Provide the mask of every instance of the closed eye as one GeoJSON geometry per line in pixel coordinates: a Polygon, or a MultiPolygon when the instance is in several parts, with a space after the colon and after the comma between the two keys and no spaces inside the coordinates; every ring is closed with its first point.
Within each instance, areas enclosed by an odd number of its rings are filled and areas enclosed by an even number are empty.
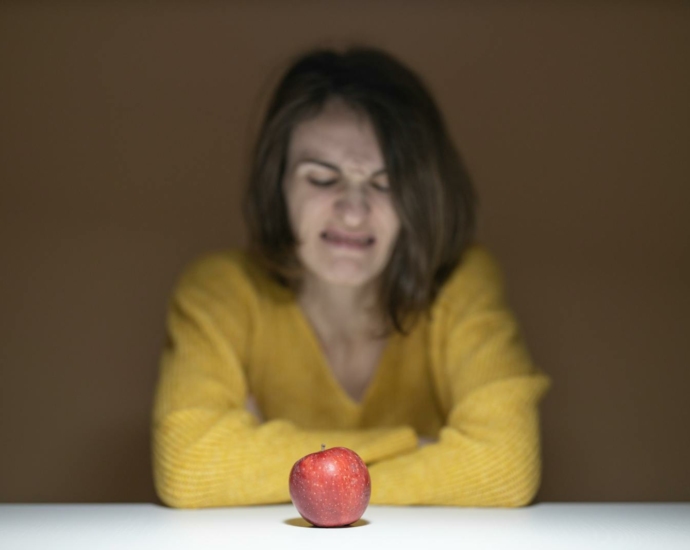
{"type": "Polygon", "coordinates": [[[329,179],[323,180],[315,178],[310,177],[308,180],[311,184],[320,187],[326,187],[330,186],[334,184],[339,180],[335,179],[329,179]]]}
{"type": "Polygon", "coordinates": [[[386,184],[375,182],[371,182],[371,186],[377,191],[381,192],[386,193],[390,192],[390,187],[386,184]]]}

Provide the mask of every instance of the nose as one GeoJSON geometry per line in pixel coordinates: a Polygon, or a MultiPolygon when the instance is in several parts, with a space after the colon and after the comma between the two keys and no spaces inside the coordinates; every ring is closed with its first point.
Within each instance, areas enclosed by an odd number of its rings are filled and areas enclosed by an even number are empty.
{"type": "Polygon", "coordinates": [[[370,211],[369,201],[366,190],[360,186],[349,186],[338,200],[336,204],[336,208],[342,220],[346,226],[355,227],[361,225],[368,215],[370,211]]]}

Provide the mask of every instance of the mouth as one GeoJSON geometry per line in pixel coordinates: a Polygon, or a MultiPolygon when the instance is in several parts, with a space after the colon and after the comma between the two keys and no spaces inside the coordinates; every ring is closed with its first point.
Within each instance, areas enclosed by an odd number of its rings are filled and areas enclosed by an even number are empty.
{"type": "Polygon", "coordinates": [[[344,233],[330,230],[326,230],[320,234],[322,240],[329,244],[334,246],[359,250],[363,250],[372,246],[377,241],[373,236],[367,235],[357,235],[344,233]]]}

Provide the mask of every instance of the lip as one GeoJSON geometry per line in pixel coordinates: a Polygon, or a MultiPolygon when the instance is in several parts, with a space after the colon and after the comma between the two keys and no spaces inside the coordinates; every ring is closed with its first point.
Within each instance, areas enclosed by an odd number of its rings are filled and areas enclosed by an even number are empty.
{"type": "Polygon", "coordinates": [[[342,248],[354,250],[365,250],[373,246],[376,241],[375,237],[370,234],[364,233],[352,233],[329,229],[322,232],[320,236],[323,241],[332,246],[342,248]]]}

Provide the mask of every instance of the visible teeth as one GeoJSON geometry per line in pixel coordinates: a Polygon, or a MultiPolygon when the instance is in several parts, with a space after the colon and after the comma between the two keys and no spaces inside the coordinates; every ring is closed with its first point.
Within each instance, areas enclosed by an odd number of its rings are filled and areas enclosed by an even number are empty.
{"type": "Polygon", "coordinates": [[[327,240],[338,243],[342,243],[355,244],[361,246],[366,246],[371,244],[375,241],[373,237],[354,238],[343,237],[326,232],[321,235],[327,240]]]}

